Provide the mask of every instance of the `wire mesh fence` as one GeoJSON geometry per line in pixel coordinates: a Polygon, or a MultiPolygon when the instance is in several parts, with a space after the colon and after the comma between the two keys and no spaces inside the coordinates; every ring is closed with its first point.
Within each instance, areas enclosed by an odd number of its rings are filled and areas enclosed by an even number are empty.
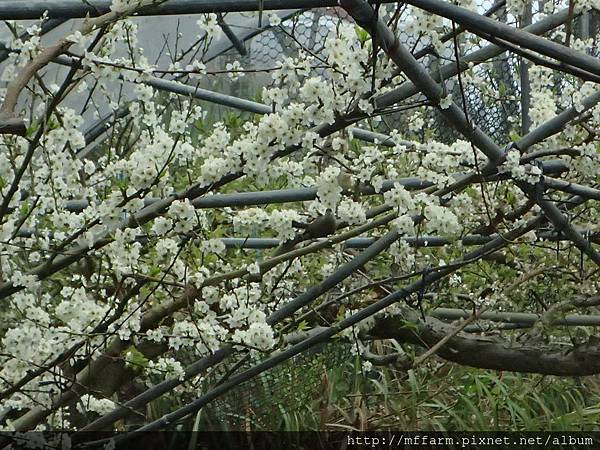
{"type": "MultiPolygon", "coordinates": [[[[254,378],[247,383],[221,397],[203,409],[203,415],[206,426],[213,430],[269,430],[290,429],[284,426],[297,414],[301,414],[314,404],[326,399],[321,398],[327,395],[327,380],[331,371],[344,369],[345,364],[352,360],[351,346],[347,343],[333,342],[314,349],[309,352],[298,355],[286,363],[276,367],[254,378]]],[[[214,386],[226,372],[225,367],[212,372],[205,382],[206,387],[214,386]]],[[[247,359],[240,365],[239,370],[246,369],[257,363],[258,359],[247,359]]]]}
{"type": "MultiPolygon", "coordinates": [[[[287,57],[297,56],[300,50],[310,54],[319,54],[324,47],[326,39],[342,18],[338,9],[324,8],[303,12],[252,38],[246,44],[247,54],[243,57],[233,48],[213,61],[217,67],[225,67],[228,62],[239,61],[244,68],[259,71],[276,67],[278,62],[287,57]]],[[[519,58],[506,52],[489,64],[482,65],[477,69],[481,78],[486,79],[505,95],[500,98],[491,98],[475,86],[470,85],[466,87],[465,98],[465,107],[473,123],[497,141],[503,143],[508,142],[512,125],[506,118],[519,112],[520,89],[519,84],[519,58]]],[[[256,97],[262,88],[270,83],[269,73],[260,73],[228,86],[234,95],[256,97]]],[[[434,110],[430,110],[424,119],[433,123],[437,133],[436,138],[445,142],[452,142],[458,138],[459,134],[446,125],[441,117],[434,110]]],[[[410,117],[405,113],[396,112],[386,115],[378,131],[388,132],[392,129],[403,129],[410,117]]],[[[406,27],[400,27],[399,39],[403,44],[417,52],[428,45],[420,36],[406,31],[406,27]]],[[[461,98],[460,88],[455,79],[448,79],[445,86],[455,99],[461,98]]],[[[451,62],[455,43],[450,39],[444,45],[443,63],[451,62]]],[[[429,70],[441,60],[437,56],[429,55],[422,60],[429,70]]],[[[479,10],[484,11],[492,7],[493,1],[478,1],[479,10]]]]}

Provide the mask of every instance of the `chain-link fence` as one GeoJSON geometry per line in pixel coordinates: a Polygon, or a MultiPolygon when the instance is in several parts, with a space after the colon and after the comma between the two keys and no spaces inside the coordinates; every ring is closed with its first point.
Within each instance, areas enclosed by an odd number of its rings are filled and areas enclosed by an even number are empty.
{"type": "MultiPolygon", "coordinates": [[[[245,69],[273,69],[283,57],[294,56],[302,49],[309,53],[317,54],[323,49],[326,38],[340,20],[339,9],[326,8],[303,12],[283,22],[280,27],[274,27],[254,37],[246,43],[247,55],[241,56],[234,48],[213,61],[217,67],[224,67],[228,63],[237,59],[245,69]]],[[[519,112],[519,58],[504,53],[489,64],[477,68],[479,76],[494,85],[495,91],[504,93],[501,98],[490,98],[471,84],[465,90],[466,110],[473,123],[499,142],[507,142],[511,126],[507,118],[519,112]]],[[[258,73],[228,87],[234,95],[249,95],[254,98],[263,86],[268,85],[270,78],[268,73],[258,73]]],[[[437,138],[446,142],[452,142],[458,137],[457,133],[445,124],[432,109],[424,119],[434,121],[434,127],[438,132],[437,138]]],[[[386,115],[381,125],[380,132],[388,132],[392,129],[402,129],[405,125],[410,113],[392,113],[386,115]]],[[[454,51],[453,40],[449,39],[445,44],[445,52],[443,60],[429,54],[421,60],[430,70],[434,64],[449,64],[454,51]]],[[[405,32],[400,25],[399,39],[409,49],[419,50],[425,46],[424,41],[418,36],[405,32]]],[[[454,79],[445,81],[446,87],[456,100],[462,98],[458,83],[454,79]]],[[[478,2],[482,11],[489,9],[493,2],[485,1],[478,2]]]]}
{"type": "MultiPolygon", "coordinates": [[[[334,342],[316,348],[310,351],[296,356],[289,361],[263,373],[206,406],[203,410],[203,426],[213,430],[266,430],[293,429],[293,424],[298,417],[305,416],[314,410],[318,410],[320,404],[327,401],[329,379],[332,371],[347,369],[346,364],[354,358],[350,351],[350,345],[339,342],[334,342]]],[[[205,387],[212,387],[224,377],[228,370],[224,367],[213,371],[205,381],[205,387]]],[[[246,369],[257,363],[257,359],[248,358],[236,367],[237,371],[246,369]]]]}

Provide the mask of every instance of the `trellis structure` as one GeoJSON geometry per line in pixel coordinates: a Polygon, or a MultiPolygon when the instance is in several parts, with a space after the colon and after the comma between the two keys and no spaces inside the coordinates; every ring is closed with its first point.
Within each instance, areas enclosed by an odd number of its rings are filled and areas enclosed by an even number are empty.
{"type": "MultiPolygon", "coordinates": [[[[326,21],[334,21],[331,10],[367,31],[374,45],[373,59],[388,58],[406,80],[369,100],[376,111],[384,111],[416,96],[429,107],[430,120],[442,118],[447,128],[438,133],[439,139],[451,142],[458,136],[487,156],[487,160],[452,175],[452,182],[439,188],[434,181],[415,177],[386,180],[379,189],[361,183],[354,191],[345,187],[345,195],[374,196],[400,185],[411,191],[422,191],[446,201],[451,194],[479,184],[512,179],[532,205],[536,205],[540,213],[521,221],[529,209],[518,210],[508,218],[514,224],[508,231],[498,233],[493,229],[452,239],[442,236],[404,236],[393,227],[379,237],[365,235],[377,227],[387,226],[399,216],[390,205],[382,204],[367,211],[367,222],[354,226],[338,222],[336,233],[279,255],[257,261],[260,275],[283,263],[339,244],[360,250],[317,284],[299,293],[269,314],[265,322],[278,330],[316,307],[320,299],[401,240],[415,247],[466,245],[476,247],[450,263],[405,275],[407,283],[343,318],[309,332],[272,355],[227,376],[182,407],[140,427],[138,431],[163,429],[197,411],[244,383],[336,337],[341,332],[377,317],[369,332],[375,339],[390,339],[426,347],[429,351],[411,363],[417,365],[433,352],[450,361],[475,367],[561,375],[600,374],[600,348],[594,338],[567,351],[546,344],[535,351],[526,346],[506,348],[502,343],[478,335],[469,325],[478,319],[532,326],[548,317],[529,313],[496,313],[484,307],[474,310],[439,308],[422,317],[420,309],[402,306],[394,317],[378,314],[413,297],[422,299],[424,291],[464,267],[495,254],[531,231],[536,231],[540,240],[572,244],[590,262],[600,266],[598,230],[577,228],[569,212],[600,199],[600,189],[561,178],[571,169],[564,159],[542,159],[560,156],[583,157],[577,149],[542,149],[535,147],[573,123],[596,119],[600,90],[540,125],[530,127],[527,70],[523,60],[596,84],[600,79],[600,60],[543,36],[564,24],[571,29],[579,13],[567,8],[521,28],[511,26],[493,15],[504,11],[504,2],[487,6],[485,15],[439,0],[410,0],[405,3],[451,21],[454,31],[443,38],[453,45],[467,31],[489,42],[464,55],[456,54],[441,63],[432,47],[409,48],[411,36],[402,33],[402,24],[392,31],[392,17],[378,15],[379,4],[386,3],[401,10],[403,6],[389,0],[372,5],[363,0],[263,0],[263,11],[286,9],[300,10],[282,18],[290,23],[311,13],[300,11],[318,7],[326,21]],[[461,78],[468,69],[501,57],[494,65],[512,79],[505,80],[508,91],[521,97],[487,108],[480,93],[461,90],[461,78]],[[516,179],[505,167],[509,150],[519,151],[521,168],[540,168],[536,184],[516,179]],[[500,119],[517,111],[523,116],[520,136],[510,136],[509,125],[500,119]],[[570,195],[567,201],[555,202],[549,195],[553,192],[570,195]],[[449,325],[448,320],[466,319],[460,326],[449,325]],[[522,61],[517,75],[514,61],[522,61]],[[448,89],[455,93],[448,102],[448,89]]],[[[120,221],[119,229],[147,223],[164,214],[175,201],[188,199],[197,210],[308,201],[318,197],[317,186],[266,191],[222,193],[216,191],[244,177],[243,171],[233,171],[208,186],[192,184],[168,197],[146,198],[143,208],[120,221]]],[[[240,356],[241,351],[230,343],[188,364],[182,377],[169,378],[150,387],[84,427],[84,431],[110,429],[115,422],[223,362],[240,356]]],[[[128,348],[127,342],[113,337],[98,358],[88,360],[73,376],[76,382],[57,393],[50,406],[35,406],[11,422],[16,430],[34,429],[56,410],[75,401],[84,391],[94,392],[95,376],[128,348]]],[[[53,20],[94,16],[101,27],[105,20],[117,20],[120,16],[110,17],[110,1],[59,0],[39,2],[0,2],[0,17],[6,20],[37,19],[47,10],[53,20]]],[[[8,88],[2,108],[2,134],[26,134],[26,128],[17,107],[19,96],[40,68],[52,62],[68,67],[72,75],[83,68],[80,56],[69,54],[65,43],[38,56],[8,88]]],[[[174,76],[171,80],[154,73],[143,82],[158,91],[180,95],[259,115],[274,112],[270,105],[201,88],[174,76]]],[[[254,279],[247,268],[205,278],[201,286],[183,285],[179,296],[145,311],[141,319],[141,331],[156,329],[165,319],[197,300],[202,288],[238,278],[254,279]]],[[[358,139],[391,147],[401,144],[384,129],[365,129],[366,113],[356,105],[331,123],[316,124],[311,130],[322,138],[347,129],[358,139]]],[[[223,1],[170,1],[140,9],[137,14],[160,15],[257,11],[259,2],[239,0],[223,1]]],[[[28,273],[44,281],[114,241],[114,232],[97,234],[89,245],[66,245],[66,251],[36,266],[28,273]]],[[[8,398],[51,368],[59,366],[84,345],[82,341],[2,391],[2,398],[8,398]]],[[[261,26],[262,34],[250,32],[240,37],[220,19],[230,43],[229,52],[243,53],[250,39],[274,41],[272,34],[289,30],[261,26]]],[[[123,107],[89,127],[85,142],[89,145],[129,115],[128,107],[123,107]]],[[[223,237],[226,247],[264,249],[282,245],[280,239],[253,237],[223,237]]],[[[27,155],[0,207],[0,221],[19,207],[12,199],[23,190],[18,181],[28,167],[27,155]]],[[[554,324],[597,326],[598,316],[574,315],[554,320],[554,324]]],[[[557,305],[567,311],[599,304],[597,296],[557,305]]],[[[25,288],[12,280],[0,283],[0,298],[5,299],[25,288]]],[[[86,199],[72,199],[65,207],[72,212],[84,212],[89,205],[86,199]]],[[[272,160],[302,152],[297,144],[275,152],[272,160]]],[[[391,116],[398,126],[407,123],[403,110],[391,116]]],[[[593,36],[596,30],[590,29],[592,12],[586,12],[587,34],[593,36]]],[[[22,228],[14,236],[36,236],[36,231],[22,228]]],[[[99,323],[92,333],[105,333],[109,323],[99,323]]],[[[298,32],[319,33],[313,22],[298,32]]],[[[116,369],[120,375],[129,373],[123,363],[116,369]]],[[[412,219],[418,224],[426,218],[419,214],[412,219]]],[[[594,130],[589,130],[591,143],[596,140],[594,130]]],[[[258,58],[251,49],[246,58],[258,58]]]]}

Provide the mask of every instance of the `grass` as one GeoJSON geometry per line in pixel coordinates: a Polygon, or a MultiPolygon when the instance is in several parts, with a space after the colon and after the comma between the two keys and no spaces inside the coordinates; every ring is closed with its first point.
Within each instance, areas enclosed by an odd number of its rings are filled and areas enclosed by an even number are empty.
{"type": "Polygon", "coordinates": [[[285,369],[291,373],[271,383],[265,381],[249,386],[243,386],[213,406],[211,411],[220,411],[219,426],[226,429],[295,431],[306,430],[384,430],[388,429],[446,431],[591,431],[600,429],[600,399],[597,379],[593,376],[583,379],[548,377],[537,375],[489,371],[457,366],[434,359],[415,370],[401,371],[391,367],[379,368],[364,374],[358,357],[348,356],[344,363],[326,367],[322,364],[308,365],[291,364],[285,369]],[[248,408],[233,407],[231,412],[227,412],[228,402],[242,391],[248,394],[248,408]],[[286,378],[292,381],[298,395],[290,399],[288,390],[286,396],[278,396],[279,389],[278,382],[285,382],[286,378]]]}

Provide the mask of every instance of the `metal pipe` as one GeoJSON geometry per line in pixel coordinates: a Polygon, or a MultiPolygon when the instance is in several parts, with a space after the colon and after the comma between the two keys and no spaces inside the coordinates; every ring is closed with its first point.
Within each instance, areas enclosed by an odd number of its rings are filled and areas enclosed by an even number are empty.
{"type": "MultiPolygon", "coordinates": [[[[436,236],[402,237],[398,239],[413,247],[440,247],[458,242],[465,246],[482,245],[494,239],[498,235],[494,234],[489,236],[483,235],[467,235],[460,239],[454,239],[446,237],[436,236]]],[[[273,238],[223,238],[221,239],[227,248],[236,248],[263,249],[274,248],[281,244],[281,240],[273,238]]],[[[376,241],[377,237],[358,237],[351,238],[344,242],[344,248],[365,248],[372,244],[376,241]]],[[[570,240],[561,234],[553,231],[548,232],[543,232],[538,234],[539,240],[556,241],[561,241],[570,240]]],[[[591,239],[600,237],[600,232],[596,232],[591,230],[580,230],[580,232],[591,239]]]]}
{"type": "MultiPolygon", "coordinates": [[[[520,87],[521,95],[521,132],[523,135],[529,132],[531,127],[530,108],[530,98],[531,90],[528,64],[524,57],[520,57],[519,62],[520,87]]],[[[530,25],[532,21],[532,5],[528,2],[523,2],[525,3],[522,16],[521,23],[525,25],[530,25]]]]}
{"type": "Polygon", "coordinates": [[[512,27],[450,3],[438,0],[409,0],[405,2],[419,8],[454,21],[470,31],[483,37],[487,35],[503,37],[502,39],[527,49],[532,50],[548,57],[579,68],[596,75],[600,75],[600,59],[577,51],[548,39],[543,38],[519,29],[512,27]]]}
{"type": "MultiPolygon", "coordinates": [[[[310,201],[317,197],[317,187],[306,187],[304,188],[296,188],[275,190],[217,194],[198,197],[191,202],[195,208],[201,209],[250,206],[310,201]]],[[[385,180],[382,184],[380,193],[391,190],[397,182],[408,190],[418,190],[433,186],[432,182],[414,177],[407,177],[394,180],[385,180]]],[[[596,194],[597,190],[583,186],[565,182],[559,182],[562,180],[549,179],[549,183],[553,183],[552,187],[572,193],[580,194],[585,197],[596,194]],[[570,186],[567,191],[566,185],[570,186]]],[[[567,164],[562,160],[551,160],[540,163],[543,174],[557,174],[568,170],[567,164]]],[[[66,209],[71,212],[81,212],[90,205],[86,199],[67,200],[66,209]]],[[[365,186],[360,189],[361,195],[372,195],[377,194],[372,186],[365,186]]],[[[162,200],[159,198],[145,198],[144,203],[146,207],[162,200]]],[[[490,180],[497,181],[503,178],[509,178],[509,173],[490,176],[490,180]]],[[[461,172],[453,175],[457,178],[464,176],[461,172]]]]}
{"type": "MultiPolygon", "coordinates": [[[[39,19],[47,10],[49,18],[74,18],[97,17],[109,11],[113,0],[88,0],[84,2],[80,0],[34,0],[20,1],[6,0],[0,2],[0,20],[32,20],[39,19]]],[[[159,5],[140,9],[137,15],[141,16],[164,15],[184,15],[195,14],[258,11],[261,7],[261,2],[257,0],[171,0],[159,5]]],[[[271,10],[304,9],[339,6],[337,0],[262,0],[262,10],[271,10]]],[[[381,3],[395,3],[395,0],[381,0],[381,3]]]]}
{"type": "MultiPolygon", "coordinates": [[[[510,312],[484,312],[478,317],[482,320],[486,320],[494,322],[511,323],[515,323],[527,325],[533,325],[541,319],[541,315],[532,313],[510,312]]],[[[600,326],[600,315],[568,315],[557,319],[552,323],[556,325],[575,326],[600,326]]],[[[473,310],[466,310],[450,308],[436,308],[427,314],[439,319],[452,320],[465,319],[473,315],[473,310]]]]}

